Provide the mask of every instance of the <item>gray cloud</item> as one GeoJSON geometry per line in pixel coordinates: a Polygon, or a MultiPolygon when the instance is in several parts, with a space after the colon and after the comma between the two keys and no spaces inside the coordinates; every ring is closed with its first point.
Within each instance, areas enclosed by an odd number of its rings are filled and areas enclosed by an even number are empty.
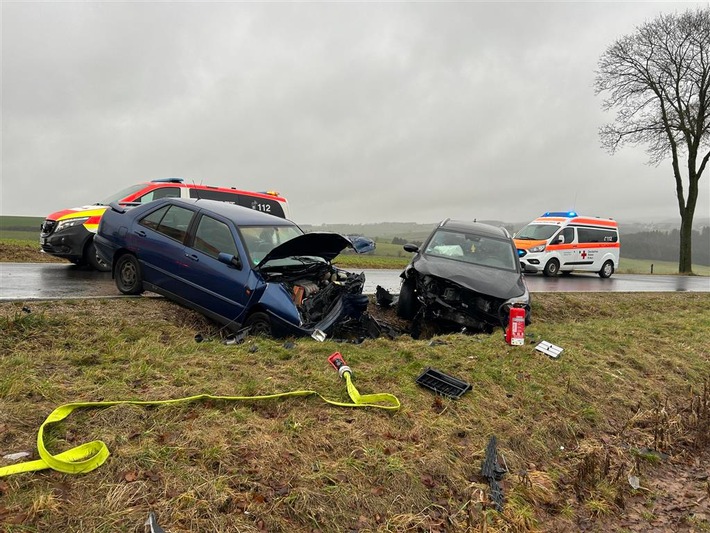
{"type": "MultiPolygon", "coordinates": [[[[670,164],[649,168],[643,150],[629,148],[612,157],[600,150],[597,129],[607,120],[592,87],[597,58],[612,41],[658,13],[686,9],[690,4],[608,3],[24,3],[7,3],[2,7],[2,213],[41,216],[62,208],[93,202],[132,183],[157,177],[182,176],[204,183],[258,190],[277,189],[290,199],[294,220],[303,223],[402,221],[432,222],[445,217],[523,221],[546,210],[573,208],[588,214],[655,221],[678,217],[670,164]]],[[[697,217],[710,216],[708,180],[704,179],[697,217]]]]}

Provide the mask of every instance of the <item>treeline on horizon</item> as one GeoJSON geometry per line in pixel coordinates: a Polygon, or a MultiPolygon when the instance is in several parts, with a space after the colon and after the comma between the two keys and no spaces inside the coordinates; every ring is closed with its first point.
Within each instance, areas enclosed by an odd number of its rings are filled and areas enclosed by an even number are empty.
{"type": "MultiPolygon", "coordinates": [[[[679,258],[680,234],[678,228],[667,232],[657,230],[641,232],[621,236],[621,256],[630,259],[638,259],[677,262],[679,258]]],[[[710,267],[710,226],[705,226],[700,231],[692,230],[692,263],[710,267]]],[[[400,237],[393,237],[392,244],[402,245],[410,242],[420,245],[421,241],[410,241],[400,237]]]]}
{"type": "MultiPolygon", "coordinates": [[[[656,230],[621,234],[621,256],[626,258],[677,262],[679,258],[680,234],[678,228],[667,231],[656,230]]],[[[401,234],[397,236],[385,235],[378,236],[364,235],[380,242],[390,242],[396,245],[402,245],[408,243],[420,244],[435,226],[400,223],[378,224],[374,226],[384,226],[378,232],[387,233],[387,229],[401,234]]],[[[710,267],[710,226],[704,226],[699,230],[692,230],[692,263],[710,267]]],[[[39,227],[40,218],[1,216],[0,221],[0,239],[3,232],[16,231],[28,234],[28,239],[34,240],[39,227]]],[[[359,234],[366,227],[347,225],[303,226],[305,231],[331,231],[347,234],[359,234]]],[[[509,231],[515,231],[506,225],[509,231]]]]}
{"type": "MultiPolygon", "coordinates": [[[[678,262],[679,258],[680,234],[679,229],[674,229],[669,232],[657,231],[659,230],[642,232],[621,236],[621,256],[631,259],[649,259],[678,262]]],[[[710,267],[710,226],[705,226],[700,231],[692,230],[692,263],[710,267]]]]}

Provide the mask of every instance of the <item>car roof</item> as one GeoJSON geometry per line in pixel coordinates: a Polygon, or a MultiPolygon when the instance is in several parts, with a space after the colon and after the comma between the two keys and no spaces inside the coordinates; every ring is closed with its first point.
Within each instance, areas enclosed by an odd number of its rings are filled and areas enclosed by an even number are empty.
{"type": "Polygon", "coordinates": [[[493,237],[509,239],[510,235],[506,229],[483,223],[468,221],[462,221],[447,219],[440,223],[439,228],[443,228],[493,237]]]}
{"type": "Polygon", "coordinates": [[[200,208],[204,211],[222,216],[231,220],[239,226],[295,226],[296,224],[289,220],[228,202],[204,199],[182,198],[166,198],[164,203],[189,206],[200,208]]]}

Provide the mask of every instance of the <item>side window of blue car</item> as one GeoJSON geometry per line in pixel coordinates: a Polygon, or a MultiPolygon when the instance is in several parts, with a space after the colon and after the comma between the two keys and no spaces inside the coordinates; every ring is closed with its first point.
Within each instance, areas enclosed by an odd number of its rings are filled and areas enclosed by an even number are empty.
{"type": "Polygon", "coordinates": [[[220,252],[223,252],[238,256],[238,252],[236,246],[233,236],[227,224],[208,216],[203,215],[199,222],[195,233],[194,248],[216,259],[220,252]]]}
{"type": "Polygon", "coordinates": [[[180,242],[184,242],[187,229],[194,214],[191,210],[173,205],[169,205],[155,211],[140,220],[139,224],[167,236],[180,242]]]}

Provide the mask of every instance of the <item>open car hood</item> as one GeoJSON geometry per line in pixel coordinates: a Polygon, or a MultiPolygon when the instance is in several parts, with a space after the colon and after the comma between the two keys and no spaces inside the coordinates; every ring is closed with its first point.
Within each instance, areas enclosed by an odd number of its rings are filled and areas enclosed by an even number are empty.
{"type": "Polygon", "coordinates": [[[256,265],[257,269],[269,261],[276,259],[281,259],[293,256],[312,256],[319,257],[329,262],[339,255],[345,248],[352,248],[358,253],[366,253],[375,249],[375,242],[365,237],[357,236],[344,236],[338,233],[322,232],[314,232],[301,235],[285,242],[273,249],[256,265]]]}

